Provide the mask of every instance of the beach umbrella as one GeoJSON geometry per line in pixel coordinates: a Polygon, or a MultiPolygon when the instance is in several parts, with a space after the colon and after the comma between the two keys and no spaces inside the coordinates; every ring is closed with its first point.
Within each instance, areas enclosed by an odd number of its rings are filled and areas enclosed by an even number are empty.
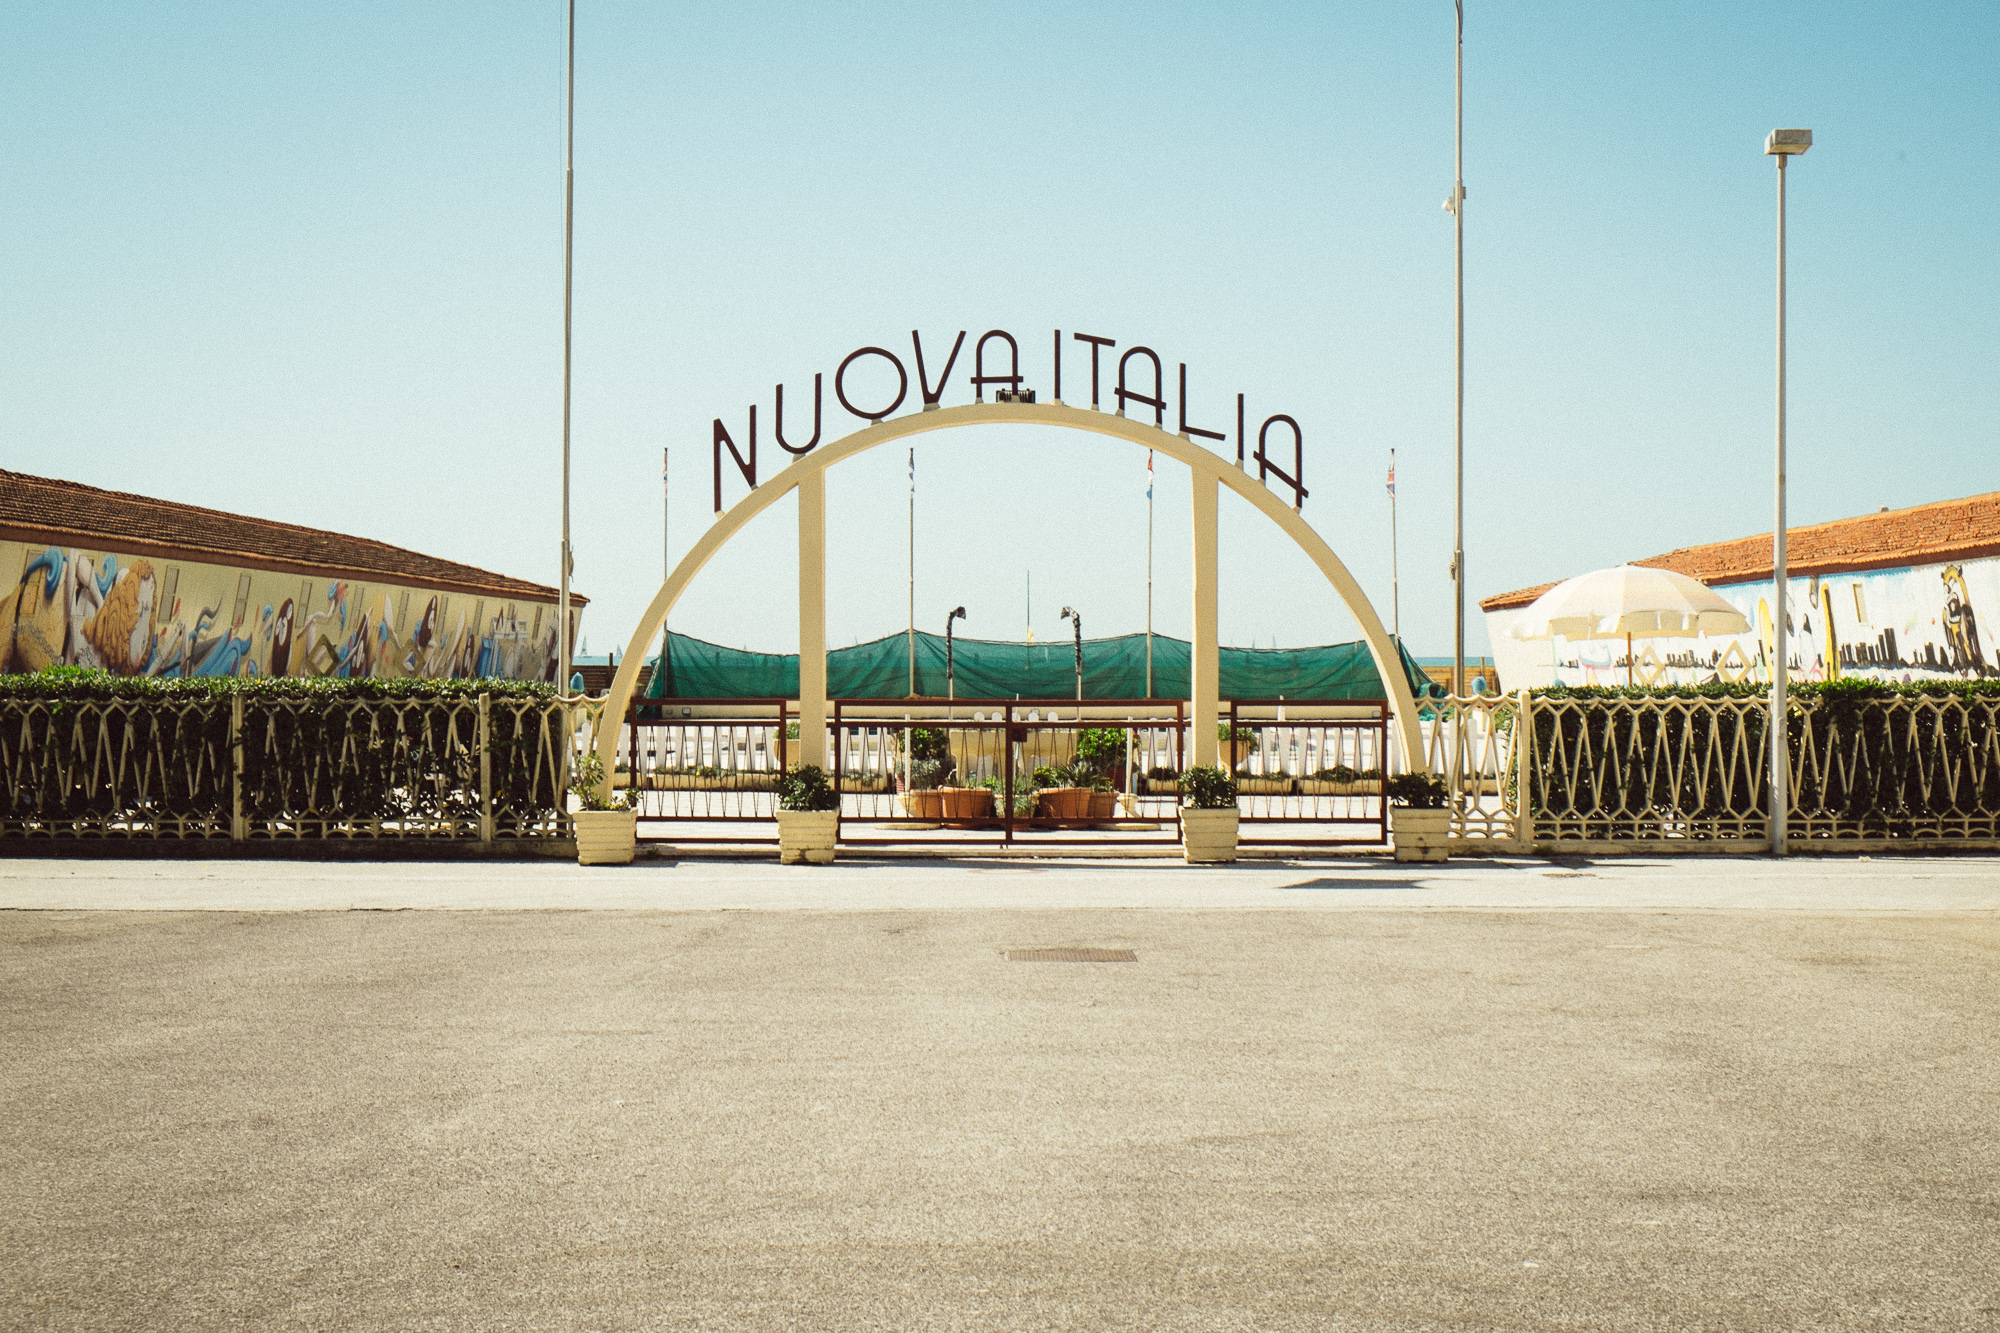
{"type": "Polygon", "coordinates": [[[1508,635],[1519,640],[1563,639],[1625,639],[1627,648],[1628,687],[1633,681],[1632,642],[1635,638],[1694,637],[1707,634],[1739,634],[1750,628],[1747,618],[1726,600],[1696,579],[1668,570],[1627,564],[1574,577],[1556,585],[1525,609],[1509,627],[1508,635]]]}

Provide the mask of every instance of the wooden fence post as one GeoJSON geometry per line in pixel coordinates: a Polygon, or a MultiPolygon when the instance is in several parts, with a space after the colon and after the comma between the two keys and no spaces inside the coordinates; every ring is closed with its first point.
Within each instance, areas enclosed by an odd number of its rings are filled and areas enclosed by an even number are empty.
{"type": "Polygon", "coordinates": [[[1515,726],[1515,840],[1522,855],[1533,851],[1534,817],[1531,778],[1533,749],[1535,738],[1531,710],[1531,692],[1525,687],[1520,690],[1515,726]]]}
{"type": "Polygon", "coordinates": [[[480,781],[480,807],[479,838],[482,843],[492,843],[495,835],[492,792],[490,694],[483,691],[478,697],[477,730],[477,744],[479,751],[480,781]]]}
{"type": "Polygon", "coordinates": [[[232,691],[229,730],[229,744],[232,766],[232,800],[231,839],[244,842],[248,837],[248,819],[245,813],[243,796],[244,758],[243,742],[244,696],[240,691],[232,691]]]}

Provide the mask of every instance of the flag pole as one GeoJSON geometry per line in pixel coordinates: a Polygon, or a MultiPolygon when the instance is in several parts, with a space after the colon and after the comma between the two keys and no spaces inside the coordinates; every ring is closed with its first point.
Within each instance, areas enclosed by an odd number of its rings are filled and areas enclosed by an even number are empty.
{"type": "MultiPolygon", "coordinates": [[[[670,538],[670,449],[663,447],[663,582],[671,576],[673,567],[670,538]]],[[[662,635],[659,666],[661,688],[660,693],[664,693],[665,673],[667,669],[669,634],[666,618],[663,614],[661,631],[662,635]]]]}
{"type": "Polygon", "coordinates": [[[1148,450],[1148,477],[1147,498],[1148,502],[1146,636],[1146,698],[1153,699],[1153,557],[1154,535],[1154,450],[1148,450]]]}
{"type": "Polygon", "coordinates": [[[1395,462],[1395,451],[1392,447],[1391,452],[1387,490],[1391,503],[1392,531],[1392,635],[1400,648],[1400,619],[1396,493],[1395,462]]]}
{"type": "MultiPolygon", "coordinates": [[[[672,448],[661,448],[660,453],[660,583],[674,577],[674,533],[671,526],[674,521],[674,480],[671,466],[674,455],[672,448]]],[[[666,616],[660,616],[660,695],[666,695],[666,616]]]]}
{"type": "Polygon", "coordinates": [[[914,445],[909,450],[909,613],[907,641],[909,681],[908,686],[908,696],[916,697],[916,677],[914,611],[914,445]]]}

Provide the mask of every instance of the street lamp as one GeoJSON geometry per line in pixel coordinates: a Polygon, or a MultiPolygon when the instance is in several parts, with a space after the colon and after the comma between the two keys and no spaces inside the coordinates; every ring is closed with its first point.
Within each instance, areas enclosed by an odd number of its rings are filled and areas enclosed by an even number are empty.
{"type": "Polygon", "coordinates": [[[1083,696],[1083,657],[1081,647],[1081,615],[1068,606],[1064,606],[1061,610],[1059,618],[1073,621],[1075,640],[1076,699],[1081,703],[1083,696]]]}
{"type": "Polygon", "coordinates": [[[1452,679],[1452,694],[1465,695],[1465,559],[1463,543],[1464,494],[1464,271],[1463,226],[1466,193],[1463,176],[1463,0],[1454,0],[1456,19],[1455,175],[1453,193],[1443,207],[1455,218],[1455,259],[1456,355],[1453,554],[1450,568],[1454,587],[1454,649],[1452,679]]]}
{"type": "Polygon", "coordinates": [[[953,621],[966,618],[966,609],[961,605],[950,612],[947,618],[946,634],[947,648],[947,676],[948,700],[955,700],[955,672],[953,630],[953,621]]]}
{"type": "Polygon", "coordinates": [[[1770,809],[1770,849],[1772,856],[1785,856],[1790,802],[1787,734],[1787,638],[1788,590],[1786,480],[1786,168],[1789,157],[1807,152],[1813,140],[1809,129],[1774,129],[1766,138],[1764,153],[1776,157],[1777,175],[1776,384],[1773,653],[1771,698],[1770,809]]]}

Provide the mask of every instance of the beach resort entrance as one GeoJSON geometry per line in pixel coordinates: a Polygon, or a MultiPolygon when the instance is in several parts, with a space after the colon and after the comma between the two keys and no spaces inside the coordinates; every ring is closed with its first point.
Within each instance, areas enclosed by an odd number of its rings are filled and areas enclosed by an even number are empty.
{"type": "MultiPolygon", "coordinates": [[[[1023,386],[1016,349],[1007,375],[985,373],[987,343],[1015,339],[996,329],[977,343],[973,387],[980,401],[951,408],[939,405],[950,360],[934,389],[917,353],[924,409],[894,418],[905,392],[879,414],[853,406],[842,377],[858,357],[886,357],[909,387],[900,359],[882,348],[862,348],[843,361],[833,388],[843,408],[871,423],[834,442],[820,445],[817,403],[812,441],[802,447],[784,443],[780,388],[772,430],[791,461],[769,480],[757,480],[756,407],[749,409],[748,457],[720,418],[713,428],[717,519],[673,569],[632,631],[629,644],[650,643],[690,581],[750,520],[793,491],[798,504],[799,684],[795,704],[773,701],[760,717],[740,699],[727,703],[740,717],[719,716],[703,701],[674,700],[684,716],[643,722],[634,707],[642,653],[628,654],[612,681],[595,741],[607,796],[619,764],[673,731],[677,758],[717,745],[726,728],[732,757],[758,727],[767,757],[818,765],[844,780],[849,755],[893,756],[896,763],[919,761],[917,731],[943,730],[950,763],[973,761],[979,775],[995,777],[994,814],[1002,839],[1057,832],[1091,817],[1041,805],[1020,814],[1013,783],[1031,759],[1073,750],[1090,731],[1117,728],[1134,737],[1146,770],[1216,765],[1249,748],[1244,730],[1286,747],[1286,773],[1296,781],[1289,746],[1311,754],[1373,755],[1372,764],[1327,763],[1303,772],[1369,767],[1381,772],[1422,760],[1422,733],[1403,659],[1368,599],[1329,544],[1302,518],[1303,435],[1296,422],[1280,413],[1249,436],[1239,394],[1235,461],[1194,443],[1196,436],[1222,441],[1223,433],[1187,425],[1186,367],[1181,368],[1180,434],[1164,430],[1168,398],[1156,353],[1131,347],[1117,360],[1116,412],[1099,410],[1098,346],[1111,341],[1091,338],[1091,409],[1060,402],[1062,338],[1056,336],[1055,401],[1039,404],[1023,386]],[[921,717],[901,702],[834,703],[827,691],[825,491],[826,469],[867,450],[921,434],[950,430],[970,442],[992,424],[1035,425],[1084,431],[1123,440],[1185,465],[1191,470],[1192,612],[1188,699],[1169,701],[955,701],[949,717],[921,717]],[[1302,717],[1306,701],[1225,700],[1220,688],[1218,645],[1218,500],[1222,486],[1234,491],[1288,535],[1328,581],[1360,628],[1386,696],[1359,716],[1302,717]],[[751,490],[723,513],[724,447],[751,490]],[[1289,471],[1265,452],[1272,435],[1294,446],[1289,471]],[[1127,371],[1136,359],[1154,373],[1128,389],[1127,371]],[[1151,410],[1151,424],[1124,414],[1135,403],[1151,410]],[[986,386],[996,384],[999,401],[983,402],[986,386]],[[1262,723],[1239,720],[1262,710],[1272,715],[1262,723]],[[1273,475],[1287,488],[1282,494],[1266,485],[1273,475]]],[[[1173,797],[1147,789],[1126,791],[1133,823],[1162,823],[1173,797]]],[[[922,812],[877,813],[859,802],[890,799],[886,790],[848,793],[858,821],[929,823],[922,812]]],[[[1264,796],[1292,802],[1268,818],[1304,813],[1300,802],[1362,799],[1350,794],[1286,792],[1264,796]]],[[[972,816],[939,814],[937,823],[971,823],[972,816]]]]}

